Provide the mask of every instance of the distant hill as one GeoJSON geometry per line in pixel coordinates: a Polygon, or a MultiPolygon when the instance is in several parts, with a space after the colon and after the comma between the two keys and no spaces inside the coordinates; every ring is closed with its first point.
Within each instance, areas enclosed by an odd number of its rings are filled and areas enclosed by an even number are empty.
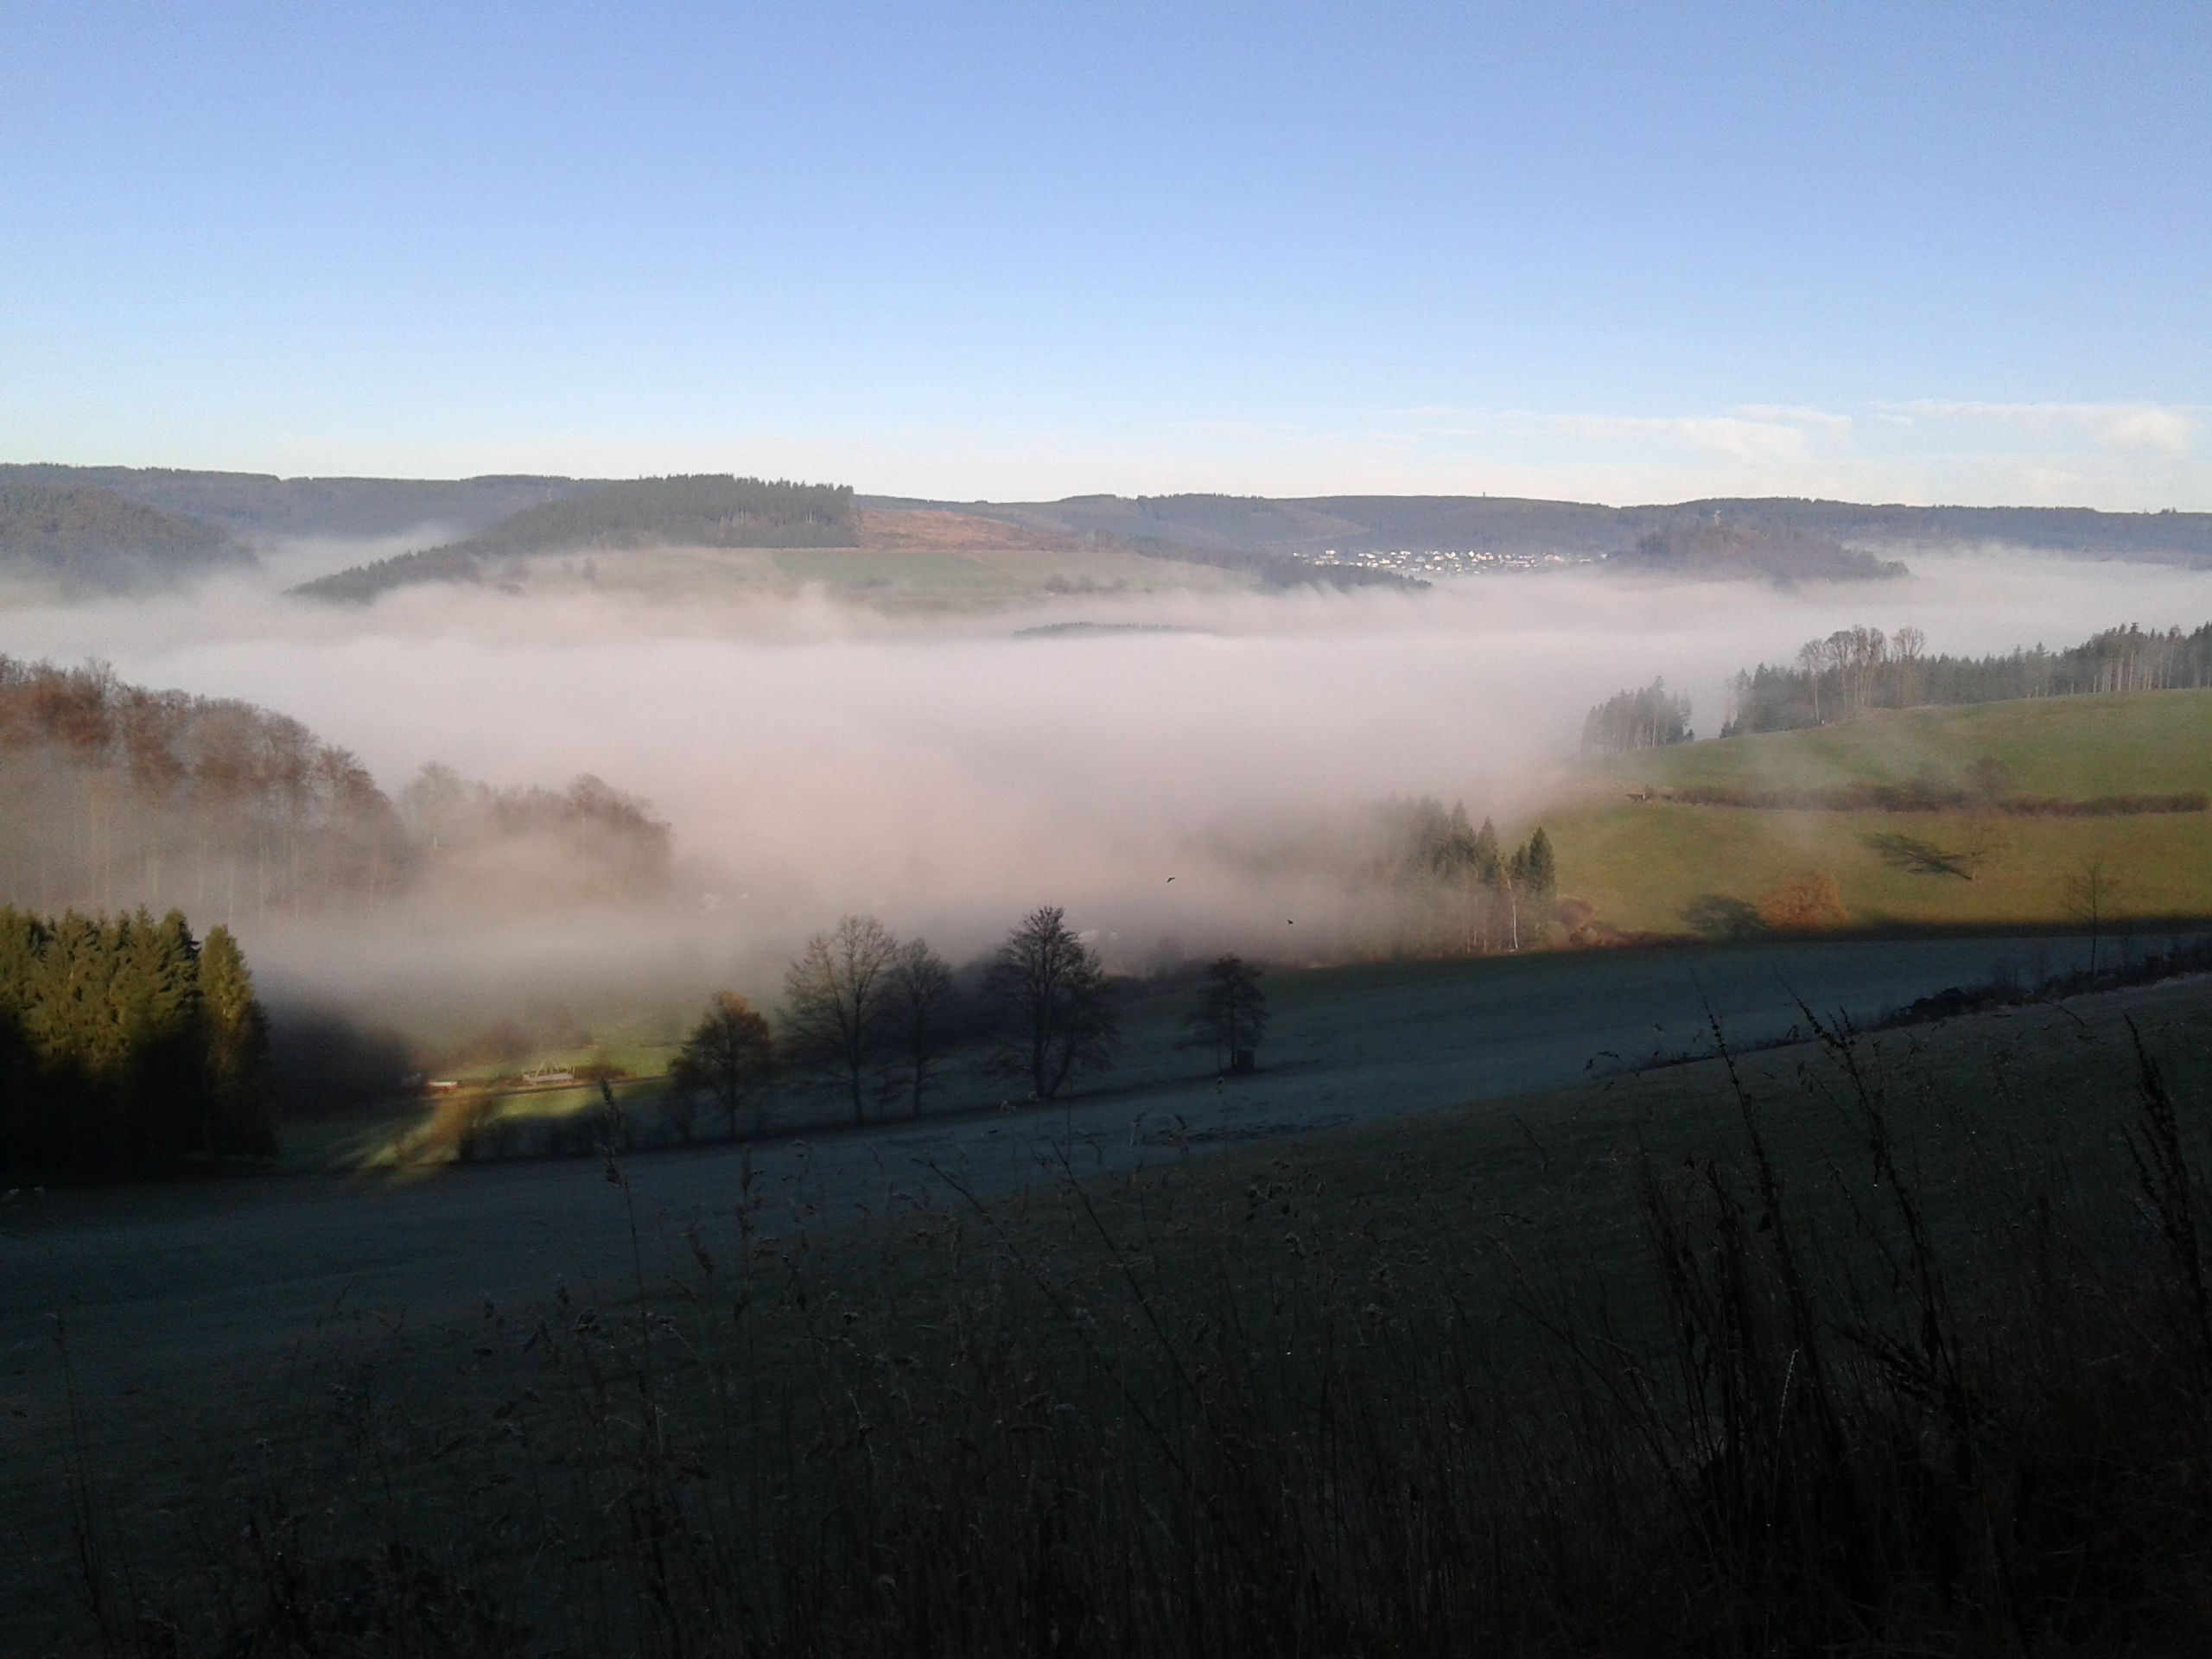
{"type": "Polygon", "coordinates": [[[488,476],[454,480],[361,478],[283,478],[264,474],[158,468],[19,464],[0,466],[0,482],[99,486],[134,502],[219,524],[248,539],[286,537],[365,538],[397,535],[429,524],[442,525],[450,535],[471,536],[514,512],[589,487],[594,480],[546,476],[488,476]]]}
{"type": "MultiPolygon", "coordinates": [[[[1155,497],[1077,496],[1056,501],[961,502],[880,495],[850,498],[860,526],[838,529],[839,543],[755,538],[752,545],[852,545],[890,549],[977,545],[1126,552],[1243,570],[1262,582],[1387,579],[1313,575],[1308,562],[1334,553],[1333,569],[1403,552],[1484,553],[1511,561],[1591,561],[1635,554],[1643,537],[1715,518],[1742,530],[1815,537],[1888,562],[1939,547],[2003,544],[2077,557],[2212,567],[2212,512],[2114,513],[2074,508],[1909,506],[1789,498],[1729,498],[1624,507],[1502,496],[1364,495],[1268,498],[1197,493],[1155,497]]],[[[597,497],[595,512],[613,511],[633,484],[555,476],[501,475],[459,480],[294,478],[243,473],[40,464],[0,466],[0,483],[105,488],[129,501],[230,530],[238,539],[385,537],[435,525],[477,558],[476,539],[524,512],[597,497]]],[[[557,514],[508,527],[517,538],[571,531],[557,514]]],[[[459,559],[417,566],[409,579],[468,578],[459,559]]],[[[583,526],[581,542],[619,545],[625,525],[583,526]]],[[[1723,574],[1725,564],[1710,564],[1693,574],[1723,574]]]]}
{"type": "Polygon", "coordinates": [[[130,501],[115,492],[94,486],[18,481],[0,475],[0,575],[52,582],[71,591],[108,591],[169,583],[223,567],[253,563],[251,552],[219,526],[130,501]]]}
{"type": "Polygon", "coordinates": [[[1851,549],[1891,556],[1943,546],[2000,543],[2070,556],[2212,567],[2212,512],[2115,513],[2071,508],[1915,507],[1788,498],[1718,499],[1630,507],[1489,496],[1331,496],[1286,499],[1188,494],[1160,497],[1077,496],[1054,502],[950,503],[910,498],[861,497],[862,507],[935,508],[1022,524],[1033,531],[1102,535],[1175,546],[1185,558],[1231,550],[1307,558],[1333,551],[1342,556],[1395,551],[1459,550],[1584,560],[1631,551],[1643,537],[1679,524],[1718,518],[1737,526],[1827,538],[1851,549]]]}
{"type": "Polygon", "coordinates": [[[861,527],[850,486],[802,484],[712,474],[644,479],[596,485],[512,514],[474,537],[338,572],[292,590],[302,596],[360,602],[396,588],[431,581],[475,582],[498,561],[569,551],[613,552],[658,546],[726,548],[831,548],[856,546],[861,527]]]}
{"type": "Polygon", "coordinates": [[[1609,556],[1608,568],[1685,575],[1729,578],[1758,575],[1782,582],[1808,581],[1874,580],[1903,576],[1910,573],[1903,562],[1886,561],[1827,537],[1783,526],[1745,524],[1717,518],[1681,520],[1643,534],[1631,550],[1609,556]]]}

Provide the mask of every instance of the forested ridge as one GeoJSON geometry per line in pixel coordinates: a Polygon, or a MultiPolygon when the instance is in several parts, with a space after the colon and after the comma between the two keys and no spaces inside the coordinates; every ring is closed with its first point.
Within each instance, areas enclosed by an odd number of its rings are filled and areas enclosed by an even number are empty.
{"type": "Polygon", "coordinates": [[[565,550],[617,551],[651,545],[785,548],[856,546],[860,532],[851,486],[764,480],[721,474],[648,478],[600,485],[516,512],[472,538],[350,569],[304,584],[293,592],[321,599],[365,601],[393,588],[431,581],[476,582],[496,572],[497,561],[565,550]]]}
{"type": "Polygon", "coordinates": [[[2212,566],[2212,512],[2108,512],[2083,508],[1907,506],[1796,498],[1727,498],[1624,507],[1505,496],[1339,496],[1271,498],[1188,493],[1151,497],[1078,496],[1055,501],[957,504],[915,498],[863,497],[862,505],[938,508],[1001,518],[1059,533],[1102,533],[1188,547],[1241,549],[1293,556],[1450,548],[1593,560],[1630,549],[1647,533],[1715,519],[1749,530],[1817,537],[1855,550],[1905,555],[1948,546],[2004,544],[2071,556],[2212,566]]]}
{"type": "Polygon", "coordinates": [[[90,486],[25,481],[0,477],[0,573],[55,581],[67,588],[107,590],[162,582],[229,564],[251,563],[253,555],[221,528],[131,501],[113,491],[90,486]]]}
{"type": "Polygon", "coordinates": [[[199,942],[181,912],[156,919],[147,910],[111,918],[67,912],[54,919],[0,906],[0,1179],[14,1185],[151,1173],[194,1156],[273,1154],[276,1148],[266,1059],[267,1027],[244,957],[228,931],[218,925],[199,942]]]}
{"type": "Polygon", "coordinates": [[[587,775],[564,791],[473,784],[432,766],[396,806],[352,753],[323,741],[298,721],[245,702],[130,685],[99,664],[67,669],[0,657],[0,900],[45,909],[107,911],[142,904],[237,921],[387,902],[447,876],[460,883],[490,862],[520,870],[532,896],[546,900],[642,896],[665,880],[671,833],[645,804],[587,775]]]}
{"type": "Polygon", "coordinates": [[[1716,516],[1711,518],[1677,521],[1642,534],[1630,550],[1611,556],[1606,563],[1612,568],[1648,569],[1662,574],[1731,576],[1759,575],[1783,582],[1807,580],[1878,580],[1906,575],[1908,568],[1901,562],[1883,560],[1828,537],[1786,525],[1747,524],[1716,516]]]}
{"type": "Polygon", "coordinates": [[[0,483],[98,486],[144,505],[225,527],[251,537],[363,537],[391,536],[435,523],[460,533],[471,534],[517,511],[588,486],[598,480],[540,475],[485,475],[455,480],[352,477],[280,477],[270,474],[159,467],[0,463],[0,483]]]}

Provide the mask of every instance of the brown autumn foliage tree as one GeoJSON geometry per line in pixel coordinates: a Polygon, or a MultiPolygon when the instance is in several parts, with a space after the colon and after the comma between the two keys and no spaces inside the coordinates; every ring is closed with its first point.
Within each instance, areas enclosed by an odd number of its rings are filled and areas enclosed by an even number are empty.
{"type": "Polygon", "coordinates": [[[1847,919],[1835,878],[1823,872],[1809,872],[1779,883],[1762,896],[1757,906],[1759,919],[1769,930],[1779,933],[1808,933],[1841,925],[1847,919]]]}

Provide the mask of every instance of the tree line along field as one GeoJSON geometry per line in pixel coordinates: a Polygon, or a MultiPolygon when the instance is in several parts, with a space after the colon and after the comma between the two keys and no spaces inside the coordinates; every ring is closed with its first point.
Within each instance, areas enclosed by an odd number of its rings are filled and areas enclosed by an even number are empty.
{"type": "Polygon", "coordinates": [[[2079,920],[2069,905],[2086,868],[2104,872],[2106,918],[2212,915],[2212,820],[2201,798],[2212,786],[2212,690],[2180,690],[1876,711],[1816,729],[1751,734],[1594,759],[1586,763],[1580,804],[1548,817],[1565,893],[1588,901],[1605,921],[1626,932],[1681,933],[1716,910],[1708,900],[1751,906],[1777,885],[1812,871],[1833,877],[1847,925],[1998,925],[2079,920]],[[1803,810],[1818,798],[1863,804],[1878,791],[1941,802],[1941,810],[1803,810]]]}

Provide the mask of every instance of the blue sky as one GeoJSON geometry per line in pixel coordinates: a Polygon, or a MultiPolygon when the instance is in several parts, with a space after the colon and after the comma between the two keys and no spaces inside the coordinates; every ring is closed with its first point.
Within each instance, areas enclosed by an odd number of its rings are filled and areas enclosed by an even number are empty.
{"type": "Polygon", "coordinates": [[[947,497],[1154,492],[1485,491],[1632,501],[1726,492],[2212,509],[2212,7],[2191,5],[0,5],[0,458],[407,474],[737,469],[947,497]]]}

